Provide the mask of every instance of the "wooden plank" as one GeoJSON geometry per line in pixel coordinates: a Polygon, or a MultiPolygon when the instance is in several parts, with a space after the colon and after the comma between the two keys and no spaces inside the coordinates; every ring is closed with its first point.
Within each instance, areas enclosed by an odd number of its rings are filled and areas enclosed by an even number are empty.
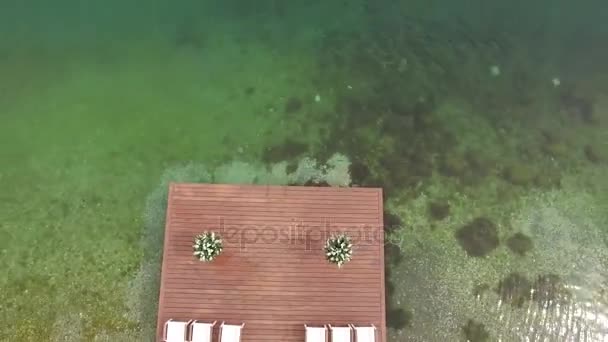
{"type": "Polygon", "coordinates": [[[171,184],[169,192],[159,302],[157,339],[160,340],[164,323],[168,318],[189,320],[194,319],[226,321],[230,323],[246,323],[241,341],[287,342],[304,340],[304,324],[375,324],[379,330],[379,341],[386,342],[382,200],[382,190],[369,188],[294,187],[276,186],[187,184],[171,184]],[[323,255],[324,240],[335,231],[347,231],[354,239],[353,260],[340,269],[327,263],[323,255]],[[192,255],[193,236],[210,229],[223,235],[225,246],[223,254],[211,263],[198,262],[192,255]]]}

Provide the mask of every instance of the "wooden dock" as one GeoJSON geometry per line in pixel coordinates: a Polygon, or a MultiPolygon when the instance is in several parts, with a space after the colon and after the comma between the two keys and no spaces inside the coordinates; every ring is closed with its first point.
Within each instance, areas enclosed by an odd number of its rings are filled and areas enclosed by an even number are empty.
{"type": "Polygon", "coordinates": [[[157,337],[160,341],[164,322],[169,319],[187,320],[194,319],[238,324],[244,323],[242,342],[279,342],[304,341],[304,324],[314,325],[375,324],[378,328],[378,342],[386,342],[385,306],[383,209],[381,189],[312,187],[191,184],[170,184],[159,302],[157,337]],[[328,236],[337,231],[346,232],[353,238],[353,259],[340,269],[325,260],[323,246],[328,236]],[[211,263],[200,262],[194,257],[192,248],[194,236],[204,231],[213,231],[220,234],[224,241],[224,252],[211,263]]]}

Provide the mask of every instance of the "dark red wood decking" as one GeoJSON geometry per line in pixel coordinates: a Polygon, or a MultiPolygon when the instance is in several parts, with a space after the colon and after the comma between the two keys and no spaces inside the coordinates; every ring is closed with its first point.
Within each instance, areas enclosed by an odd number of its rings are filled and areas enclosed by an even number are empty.
{"type": "Polygon", "coordinates": [[[382,201],[382,189],[191,184],[171,184],[169,194],[160,293],[157,336],[159,341],[164,323],[169,318],[184,320],[194,319],[232,323],[244,323],[242,342],[304,341],[304,324],[318,325],[375,324],[378,328],[378,342],[386,342],[382,201]],[[354,242],[353,260],[340,269],[324,260],[323,245],[329,233],[336,231],[348,231],[354,242]],[[205,231],[220,232],[224,241],[224,252],[212,263],[200,262],[194,258],[192,248],[194,235],[205,231]]]}

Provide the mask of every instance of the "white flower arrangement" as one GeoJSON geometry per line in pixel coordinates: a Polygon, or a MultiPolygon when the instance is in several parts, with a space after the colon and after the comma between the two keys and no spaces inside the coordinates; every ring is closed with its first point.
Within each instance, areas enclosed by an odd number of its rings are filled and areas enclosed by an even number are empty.
{"type": "Polygon", "coordinates": [[[327,241],[325,247],[325,251],[326,259],[331,263],[337,264],[338,267],[340,267],[345,263],[351,260],[352,256],[352,245],[351,240],[346,234],[341,234],[330,237],[327,241]]]}
{"type": "Polygon", "coordinates": [[[193,246],[194,252],[193,254],[201,261],[209,262],[211,261],[220,254],[223,248],[223,244],[221,238],[213,232],[205,232],[195,237],[193,246]]]}

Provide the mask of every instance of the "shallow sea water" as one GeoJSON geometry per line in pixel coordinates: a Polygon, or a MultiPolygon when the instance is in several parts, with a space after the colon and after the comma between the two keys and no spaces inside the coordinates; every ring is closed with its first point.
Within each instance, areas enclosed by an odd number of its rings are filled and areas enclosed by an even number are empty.
{"type": "Polygon", "coordinates": [[[570,2],[426,1],[216,1],[107,1],[94,4],[70,0],[25,2],[6,0],[0,4],[0,268],[0,341],[148,341],[153,331],[167,181],[218,181],[220,172],[236,183],[258,182],[275,163],[294,163],[306,156],[324,162],[336,152],[350,159],[353,186],[381,186],[385,189],[387,237],[387,313],[390,341],[608,341],[608,64],[608,27],[601,16],[608,8],[603,1],[570,2]]]}

